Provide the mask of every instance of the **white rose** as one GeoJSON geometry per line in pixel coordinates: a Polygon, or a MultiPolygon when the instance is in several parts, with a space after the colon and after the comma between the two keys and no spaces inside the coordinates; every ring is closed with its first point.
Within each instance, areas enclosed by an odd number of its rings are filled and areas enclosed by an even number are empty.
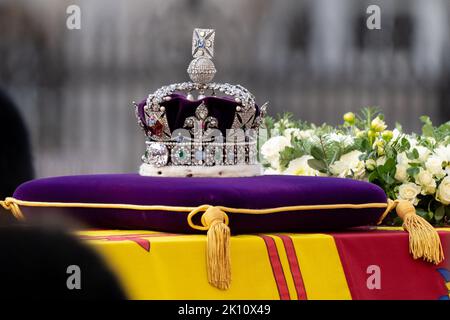
{"type": "Polygon", "coordinates": [[[445,176],[445,172],[443,169],[442,165],[444,161],[443,159],[436,155],[432,155],[426,160],[425,165],[426,169],[434,176],[438,178],[441,178],[445,176]]]}
{"type": "Polygon", "coordinates": [[[286,174],[293,175],[312,176],[316,176],[320,175],[320,172],[312,168],[308,165],[308,161],[309,159],[313,159],[313,157],[308,155],[305,155],[301,157],[290,161],[290,162],[287,168],[284,172],[286,174]]]}
{"type": "Polygon", "coordinates": [[[434,194],[436,190],[436,182],[430,172],[426,170],[420,169],[420,170],[416,177],[416,183],[420,185],[422,189],[421,193],[425,195],[428,194],[434,194]]]}
{"type": "Polygon", "coordinates": [[[440,202],[445,205],[449,205],[450,203],[450,176],[446,176],[441,182],[437,190],[436,195],[436,199],[440,202]]]}
{"type": "Polygon", "coordinates": [[[407,200],[411,202],[413,205],[417,205],[419,201],[416,196],[421,192],[421,187],[417,185],[414,183],[408,182],[410,183],[405,183],[399,186],[399,194],[398,198],[403,200],[407,200]]]}
{"type": "Polygon", "coordinates": [[[365,174],[365,163],[358,158],[362,154],[359,150],[355,150],[343,155],[342,155],[340,159],[332,164],[330,167],[331,172],[335,175],[341,177],[346,177],[351,176],[355,178],[363,178],[365,174]]]}
{"type": "Polygon", "coordinates": [[[267,160],[273,169],[278,170],[280,169],[279,159],[281,150],[282,151],[287,147],[291,146],[289,139],[284,136],[277,136],[271,138],[264,143],[261,148],[261,153],[263,157],[267,160]]]}
{"type": "Polygon", "coordinates": [[[396,172],[394,178],[399,181],[402,182],[406,182],[408,178],[407,169],[409,168],[405,165],[403,164],[397,164],[396,167],[396,172]]]}

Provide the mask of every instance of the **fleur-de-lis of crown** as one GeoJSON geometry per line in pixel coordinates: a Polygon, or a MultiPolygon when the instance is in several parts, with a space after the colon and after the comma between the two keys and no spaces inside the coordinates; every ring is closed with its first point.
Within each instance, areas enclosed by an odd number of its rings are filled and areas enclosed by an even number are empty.
{"type": "Polygon", "coordinates": [[[195,116],[187,117],[184,123],[183,128],[189,129],[195,140],[201,140],[204,135],[208,135],[211,129],[218,129],[218,120],[214,117],[208,116],[209,112],[207,107],[203,101],[196,109],[195,116]]]}

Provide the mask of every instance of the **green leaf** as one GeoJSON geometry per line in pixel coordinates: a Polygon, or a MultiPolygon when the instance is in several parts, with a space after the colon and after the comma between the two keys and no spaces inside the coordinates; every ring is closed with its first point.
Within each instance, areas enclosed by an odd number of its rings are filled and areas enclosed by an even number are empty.
{"type": "Polygon", "coordinates": [[[390,184],[388,185],[395,183],[396,181],[392,176],[392,175],[388,173],[389,174],[386,174],[385,180],[387,184],[390,184]]]}
{"type": "Polygon", "coordinates": [[[280,153],[280,164],[282,168],[286,168],[289,164],[289,162],[304,155],[303,150],[298,148],[287,147],[285,148],[280,153]]]}
{"type": "Polygon", "coordinates": [[[421,208],[416,208],[416,211],[417,215],[418,215],[423,218],[425,218],[428,213],[429,212],[421,208]]]}
{"type": "Polygon", "coordinates": [[[313,159],[309,159],[307,162],[310,167],[321,172],[326,171],[326,163],[322,160],[313,159]]]}
{"type": "Polygon", "coordinates": [[[394,218],[393,223],[393,224],[397,226],[401,226],[403,222],[401,218],[397,216],[397,217],[394,218]]]}
{"type": "Polygon", "coordinates": [[[310,151],[312,157],[318,160],[324,160],[325,156],[325,155],[322,149],[317,146],[313,146],[310,151]]]}
{"type": "Polygon", "coordinates": [[[403,137],[401,140],[401,151],[409,150],[410,148],[410,144],[407,138],[403,137]]]}
{"type": "Polygon", "coordinates": [[[411,152],[407,152],[407,154],[406,154],[408,159],[411,160],[415,160],[419,158],[419,153],[417,149],[415,147],[411,152]]]}
{"type": "Polygon", "coordinates": [[[378,179],[379,181],[379,176],[376,170],[372,172],[371,172],[368,177],[369,182],[371,182],[372,183],[377,181],[378,179]]]}
{"type": "Polygon", "coordinates": [[[413,177],[419,173],[420,169],[417,167],[411,167],[407,169],[407,171],[408,175],[413,176],[413,177]]]}
{"type": "Polygon", "coordinates": [[[429,116],[426,116],[424,115],[420,117],[421,122],[425,124],[432,124],[432,123],[429,116]]]}
{"type": "Polygon", "coordinates": [[[435,217],[436,222],[438,222],[443,219],[443,218],[445,215],[445,207],[443,206],[441,206],[437,208],[434,214],[434,219],[435,217]]]}
{"type": "Polygon", "coordinates": [[[434,128],[430,119],[428,116],[421,116],[420,119],[424,125],[422,127],[422,134],[426,137],[433,137],[434,135],[434,128]]]}
{"type": "Polygon", "coordinates": [[[422,134],[426,137],[433,137],[434,135],[434,130],[433,126],[429,124],[425,124],[422,128],[422,134]]]}
{"type": "Polygon", "coordinates": [[[385,168],[386,172],[394,172],[395,174],[396,161],[392,158],[388,158],[383,166],[385,168]]]}

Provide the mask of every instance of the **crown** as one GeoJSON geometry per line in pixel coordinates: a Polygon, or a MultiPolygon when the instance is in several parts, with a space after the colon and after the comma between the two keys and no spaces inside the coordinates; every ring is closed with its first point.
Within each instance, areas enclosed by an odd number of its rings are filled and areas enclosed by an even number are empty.
{"type": "Polygon", "coordinates": [[[195,29],[193,33],[192,48],[193,59],[190,63],[187,70],[192,82],[176,83],[161,87],[139,104],[134,103],[138,123],[147,136],[145,155],[141,156],[143,162],[140,168],[140,174],[150,176],[252,176],[261,174],[261,167],[258,161],[257,143],[258,131],[266,112],[268,102],[260,107],[256,104],[254,96],[243,86],[226,83],[212,83],[216,70],[213,62],[215,29],[195,29]]]}

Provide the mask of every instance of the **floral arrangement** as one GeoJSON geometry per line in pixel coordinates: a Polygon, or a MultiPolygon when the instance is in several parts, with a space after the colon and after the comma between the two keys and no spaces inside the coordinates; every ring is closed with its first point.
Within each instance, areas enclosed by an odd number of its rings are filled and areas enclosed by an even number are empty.
{"type": "MultiPolygon", "coordinates": [[[[435,127],[427,116],[420,117],[423,123],[422,134],[405,134],[399,123],[394,130],[387,130],[383,115],[375,108],[364,108],[359,114],[347,113],[343,116],[344,123],[336,127],[324,124],[320,126],[292,119],[292,115],[285,114],[276,118],[266,117],[265,122],[269,134],[266,142],[261,145],[261,154],[266,174],[281,174],[319,176],[331,176],[365,180],[379,185],[391,199],[405,199],[415,205],[418,214],[434,225],[450,225],[450,121],[435,127]]],[[[402,222],[392,214],[385,219],[385,224],[396,225],[402,222]]]]}

